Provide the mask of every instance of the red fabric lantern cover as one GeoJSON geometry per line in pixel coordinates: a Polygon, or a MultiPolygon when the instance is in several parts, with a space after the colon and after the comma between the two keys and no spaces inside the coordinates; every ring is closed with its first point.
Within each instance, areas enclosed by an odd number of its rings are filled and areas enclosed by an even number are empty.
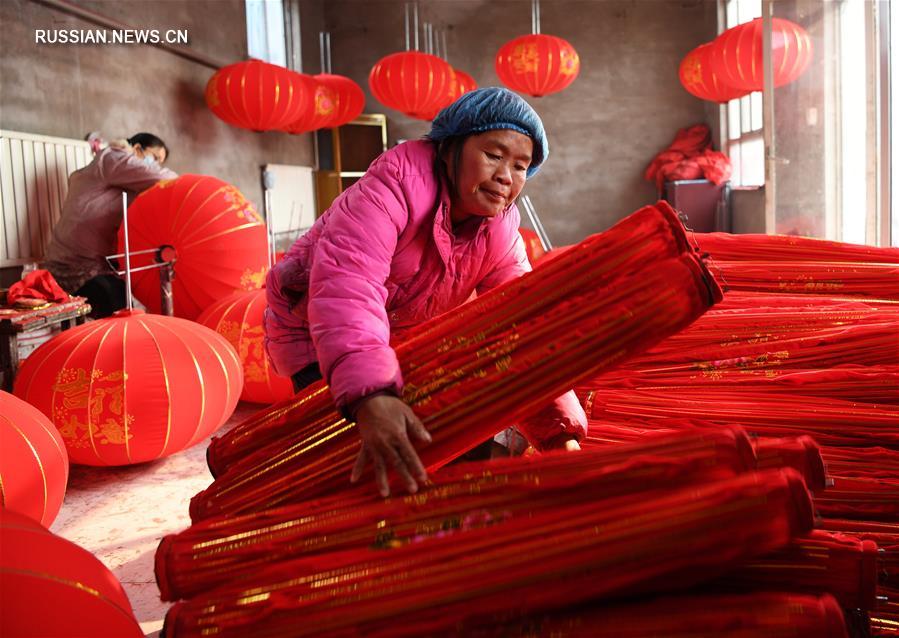
{"type": "Polygon", "coordinates": [[[495,57],[495,70],[502,83],[510,89],[538,97],[561,91],[571,84],[579,73],[580,63],[578,54],[570,43],[559,37],[541,34],[530,34],[513,39],[502,46],[495,57]]]}
{"type": "Polygon", "coordinates": [[[519,232],[524,242],[529,262],[534,265],[536,261],[545,255],[546,253],[540,241],[539,237],[535,231],[527,228],[519,228],[519,232]]]}
{"type": "Polygon", "coordinates": [[[330,120],[322,126],[329,128],[335,128],[351,122],[361,114],[365,105],[365,96],[361,87],[353,80],[345,76],[330,74],[320,74],[313,77],[316,81],[330,88],[334,92],[335,105],[330,120]]]}
{"type": "Polygon", "coordinates": [[[206,103],[216,116],[231,125],[256,131],[277,129],[299,119],[308,100],[308,85],[304,84],[298,74],[288,69],[258,60],[251,60],[226,66],[216,71],[207,83],[205,94],[206,103]]]}
{"type": "MultiPolygon", "coordinates": [[[[709,54],[709,60],[713,71],[726,85],[749,91],[763,91],[763,70],[762,17],[729,29],[718,36],[714,42],[709,54]]],[[[808,67],[813,53],[811,40],[804,28],[790,21],[779,18],[772,18],[772,46],[774,86],[779,87],[796,80],[808,67]]]]}
{"type": "Polygon", "coordinates": [[[54,425],[36,408],[8,393],[0,391],[0,507],[22,513],[38,521],[45,527],[49,527],[56,517],[63,501],[69,472],[69,461],[62,438],[54,425]]]}
{"type": "Polygon", "coordinates": [[[15,393],[51,418],[62,436],[72,462],[99,466],[132,464],[162,458],[193,445],[223,425],[236,406],[242,383],[242,373],[236,353],[222,336],[192,321],[134,311],[119,311],[114,316],[70,329],[39,347],[24,363],[15,382],[15,393]]]}
{"type": "Polygon", "coordinates": [[[49,532],[25,516],[6,510],[0,510],[0,632],[4,638],[20,638],[38,636],[45,638],[69,638],[75,636],[108,636],[141,638],[144,634],[136,620],[126,594],[115,576],[96,558],[86,550],[49,532]]]}
{"type": "MultiPolygon", "coordinates": [[[[138,196],[129,209],[129,233],[130,249],[134,252],[168,245],[174,247],[177,258],[173,285],[174,311],[177,316],[193,320],[210,305],[238,290],[252,290],[261,287],[267,270],[267,241],[265,224],[250,202],[233,186],[215,177],[185,174],[176,179],[162,181],[138,196]]],[[[132,276],[134,294],[151,312],[158,313],[161,307],[158,269],[135,272],[132,276]]],[[[123,232],[119,232],[119,251],[124,252],[123,232]]],[[[143,263],[139,256],[132,259],[132,268],[143,263]]]]}
{"type": "Polygon", "coordinates": [[[738,89],[724,83],[717,73],[713,72],[709,57],[709,53],[712,47],[712,43],[705,43],[690,51],[681,62],[679,69],[679,78],[682,85],[689,93],[701,99],[721,103],[725,103],[733,99],[739,98],[749,93],[749,91],[738,89]]]}
{"type": "Polygon", "coordinates": [[[293,134],[298,134],[317,130],[324,127],[329,126],[329,122],[335,118],[338,98],[336,93],[330,84],[322,82],[311,76],[301,75],[302,80],[309,88],[310,98],[299,117],[283,128],[284,131],[293,134]]]}
{"type": "Polygon", "coordinates": [[[267,304],[264,289],[245,292],[240,291],[213,305],[198,318],[197,322],[221,334],[237,351],[243,370],[244,383],[240,398],[245,401],[268,404],[294,397],[293,387],[290,378],[277,375],[272,369],[264,348],[263,314],[267,304]]]}
{"type": "Polygon", "coordinates": [[[453,70],[449,64],[436,56],[416,51],[406,51],[388,55],[377,62],[373,67],[369,75],[369,86],[375,98],[384,105],[402,112],[410,117],[427,120],[430,114],[448,105],[447,101],[452,84],[453,70]]]}

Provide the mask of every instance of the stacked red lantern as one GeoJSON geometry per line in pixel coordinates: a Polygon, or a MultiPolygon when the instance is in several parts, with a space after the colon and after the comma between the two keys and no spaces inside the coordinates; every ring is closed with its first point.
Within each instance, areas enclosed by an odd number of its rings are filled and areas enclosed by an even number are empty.
{"type": "Polygon", "coordinates": [[[578,75],[580,67],[579,56],[572,45],[564,39],[555,36],[540,34],[530,34],[513,39],[501,47],[495,58],[495,70],[503,84],[513,90],[538,97],[561,91],[570,85],[578,75]]]}
{"type": "MultiPolygon", "coordinates": [[[[682,61],[679,70],[680,81],[686,90],[699,98],[721,103],[764,89],[762,17],[749,22],[738,25],[722,33],[711,43],[704,44],[691,51],[682,61]]],[[[785,19],[771,18],[773,85],[779,87],[794,81],[809,67],[813,49],[809,34],[800,26],[785,19]]]]}
{"type": "Polygon", "coordinates": [[[132,464],[163,458],[199,442],[224,424],[235,408],[243,381],[240,363],[231,345],[215,331],[188,320],[124,310],[111,317],[66,330],[34,351],[23,364],[15,383],[14,394],[30,403],[51,419],[61,435],[72,462],[99,466],[132,464]]]}
{"type": "Polygon", "coordinates": [[[385,106],[395,109],[413,118],[428,120],[432,114],[448,105],[453,77],[453,69],[447,62],[433,55],[416,51],[406,51],[388,55],[377,62],[373,67],[369,75],[369,84],[374,97],[385,106]]]}
{"type": "Polygon", "coordinates": [[[300,118],[304,106],[309,99],[309,85],[303,81],[299,74],[282,67],[257,60],[250,60],[222,67],[208,81],[205,93],[206,102],[213,113],[228,124],[256,131],[276,129],[286,126],[300,118]]]}
{"type": "Polygon", "coordinates": [[[210,307],[196,320],[201,324],[217,332],[230,342],[237,352],[243,369],[244,382],[241,399],[249,402],[270,404],[293,397],[294,393],[290,379],[276,374],[272,369],[264,348],[263,314],[267,304],[264,288],[252,291],[236,293],[210,307]]]}
{"type": "Polygon", "coordinates": [[[36,408],[8,393],[0,391],[0,487],[0,508],[12,510],[27,515],[47,527],[54,521],[63,501],[69,472],[69,463],[63,440],[54,425],[36,408]]]}
{"type": "MultiPolygon", "coordinates": [[[[173,292],[174,314],[189,319],[195,319],[210,305],[238,290],[251,290],[261,287],[267,268],[267,241],[265,224],[250,202],[233,186],[214,177],[188,174],[173,180],[161,181],[137,197],[129,209],[128,225],[130,249],[134,252],[168,246],[173,247],[176,259],[173,292]]],[[[158,270],[152,269],[133,273],[133,293],[151,312],[160,312],[161,301],[158,270]]],[[[120,233],[120,252],[124,250],[123,233],[120,233]]]]}
{"type": "Polygon", "coordinates": [[[0,634],[6,638],[23,638],[27,636],[39,636],[49,638],[64,638],[74,636],[109,636],[141,638],[144,634],[135,618],[129,601],[119,581],[101,562],[86,550],[49,532],[28,518],[14,512],[0,510],[0,623],[0,634]]]}

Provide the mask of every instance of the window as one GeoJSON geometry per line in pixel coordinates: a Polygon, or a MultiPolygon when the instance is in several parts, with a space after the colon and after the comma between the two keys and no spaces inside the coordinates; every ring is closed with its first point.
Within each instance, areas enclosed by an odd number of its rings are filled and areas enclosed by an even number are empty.
{"type": "Polygon", "coordinates": [[[282,0],[245,0],[246,11],[248,56],[281,66],[287,67],[287,49],[285,35],[285,19],[284,8],[282,0]]]}
{"type": "MultiPolygon", "coordinates": [[[[732,101],[725,105],[727,134],[725,138],[725,152],[731,159],[733,166],[732,184],[736,186],[760,186],[765,184],[765,176],[762,92],[754,92],[746,96],[732,101]]],[[[725,28],[730,28],[762,16],[762,0],[727,0],[725,12],[725,28]]]]}

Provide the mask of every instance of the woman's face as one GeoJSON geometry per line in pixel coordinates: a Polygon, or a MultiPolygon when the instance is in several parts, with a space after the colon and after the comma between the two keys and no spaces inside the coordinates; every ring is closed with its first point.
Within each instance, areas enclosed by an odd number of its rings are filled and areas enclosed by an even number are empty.
{"type": "Polygon", "coordinates": [[[166,149],[163,147],[152,147],[144,148],[139,144],[135,144],[133,147],[137,157],[142,159],[148,156],[152,156],[159,165],[163,165],[166,159],[166,149]]]}
{"type": "Polygon", "coordinates": [[[525,184],[527,170],[532,160],[533,143],[530,137],[514,130],[500,129],[469,136],[464,142],[458,168],[458,175],[453,175],[454,170],[452,158],[444,158],[456,191],[452,199],[451,219],[455,224],[473,217],[493,217],[499,215],[514,202],[525,184]]]}

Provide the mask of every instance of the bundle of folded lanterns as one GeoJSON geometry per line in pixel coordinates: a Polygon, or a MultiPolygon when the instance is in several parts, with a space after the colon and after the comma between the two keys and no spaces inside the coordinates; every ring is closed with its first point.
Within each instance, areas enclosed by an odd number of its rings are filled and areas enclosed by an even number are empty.
{"type": "Polygon", "coordinates": [[[369,484],[350,487],[348,477],[360,439],[335,409],[323,382],[247,420],[211,444],[207,454],[215,482],[191,501],[192,527],[162,540],[155,561],[162,599],[174,601],[163,630],[166,637],[206,636],[771,636],[899,635],[899,385],[899,252],[794,238],[687,234],[674,211],[660,202],[540,264],[536,270],[414,330],[396,349],[405,381],[405,397],[434,437],[420,452],[431,479],[419,493],[380,499],[369,484]],[[545,405],[574,386],[590,418],[588,437],[580,453],[552,452],[486,462],[446,465],[475,445],[545,405]]]}

